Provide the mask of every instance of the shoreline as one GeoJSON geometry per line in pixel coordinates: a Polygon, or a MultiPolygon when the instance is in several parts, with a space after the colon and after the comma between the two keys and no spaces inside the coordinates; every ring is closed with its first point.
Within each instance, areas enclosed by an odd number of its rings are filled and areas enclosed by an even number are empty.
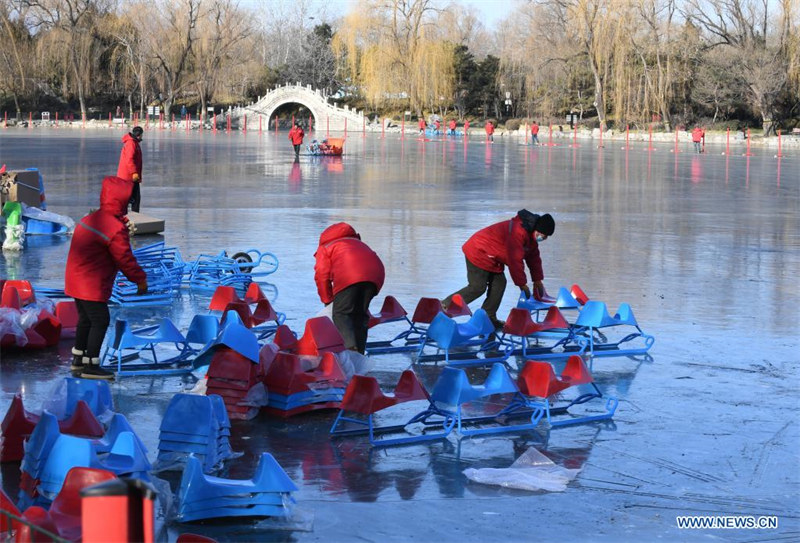
{"type": "MultiPolygon", "coordinates": [[[[129,121],[113,121],[110,125],[108,121],[88,120],[85,124],[80,121],[32,121],[32,127],[27,120],[18,122],[10,120],[6,126],[0,123],[0,134],[7,130],[102,130],[121,131],[134,127],[129,121]]],[[[691,133],[687,131],[678,131],[678,141],[676,142],[675,132],[662,132],[636,131],[630,130],[627,135],[627,141],[638,143],[651,141],[660,144],[692,144],[691,133]]],[[[153,123],[139,124],[147,131],[174,132],[185,131],[212,131],[210,122],[190,121],[188,130],[185,121],[176,121],[172,123],[153,123]]],[[[704,143],[738,146],[746,146],[747,140],[739,131],[735,132],[707,131],[704,143]]],[[[553,131],[551,138],[555,141],[587,140],[600,142],[600,129],[580,129],[576,131],[553,131]]],[[[751,133],[750,143],[752,147],[766,148],[778,148],[778,136],[765,137],[751,133]]],[[[780,139],[782,148],[800,149],[800,134],[781,134],[780,139]]],[[[526,132],[524,128],[516,130],[495,129],[494,137],[507,138],[526,139],[526,132]]],[[[602,142],[611,141],[617,143],[626,142],[626,133],[613,130],[605,130],[602,135],[602,142]]],[[[485,139],[485,133],[482,127],[469,129],[469,138],[474,139],[485,139]]],[[[542,129],[539,134],[540,146],[546,146],[550,135],[546,129],[542,129]]],[[[408,127],[405,131],[406,137],[419,135],[418,129],[408,127]]],[[[402,130],[395,125],[384,129],[388,133],[399,134],[402,130]]],[[[230,132],[246,132],[235,123],[231,128],[230,132]]],[[[380,127],[369,127],[368,132],[379,133],[380,127]]],[[[216,128],[220,132],[226,132],[226,126],[216,128]]],[[[443,133],[436,137],[449,137],[443,133]]],[[[258,129],[250,129],[249,132],[258,132],[258,129]]],[[[269,133],[274,130],[262,130],[269,133]]]]}

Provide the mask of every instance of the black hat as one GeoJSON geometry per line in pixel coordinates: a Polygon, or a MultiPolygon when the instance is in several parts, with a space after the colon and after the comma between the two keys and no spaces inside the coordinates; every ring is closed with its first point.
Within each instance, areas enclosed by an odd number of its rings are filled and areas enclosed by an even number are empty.
{"type": "Polygon", "coordinates": [[[143,133],[143,129],[139,126],[136,126],[132,129],[131,134],[136,137],[141,137],[143,133]]]}
{"type": "Polygon", "coordinates": [[[539,217],[536,222],[535,230],[548,237],[553,235],[555,227],[555,222],[553,218],[550,214],[546,214],[539,217]]]}

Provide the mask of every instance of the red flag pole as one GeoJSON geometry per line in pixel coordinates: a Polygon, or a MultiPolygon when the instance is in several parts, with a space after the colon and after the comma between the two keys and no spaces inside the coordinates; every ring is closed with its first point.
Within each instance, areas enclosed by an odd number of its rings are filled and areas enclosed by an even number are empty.
{"type": "Polygon", "coordinates": [[[748,127],[747,134],[747,149],[746,156],[750,157],[751,155],[752,157],[750,149],[751,145],[750,133],[750,129],[748,127]]]}
{"type": "Polygon", "coordinates": [[[781,131],[777,129],[778,147],[778,152],[777,156],[778,158],[782,158],[782,150],[781,135],[781,131]]]}
{"type": "Polygon", "coordinates": [[[401,140],[405,139],[404,138],[405,132],[405,127],[404,129],[405,123],[405,114],[401,122],[401,140]]]}
{"type": "Polygon", "coordinates": [[[729,155],[729,148],[730,132],[730,128],[727,128],[726,133],[726,156],[729,155]]]}

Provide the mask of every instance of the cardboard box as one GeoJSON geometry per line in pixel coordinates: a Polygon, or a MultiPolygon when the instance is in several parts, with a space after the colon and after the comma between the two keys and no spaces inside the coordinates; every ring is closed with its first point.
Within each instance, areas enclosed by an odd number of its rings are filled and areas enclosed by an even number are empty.
{"type": "Polygon", "coordinates": [[[37,207],[41,207],[41,200],[39,186],[39,171],[10,171],[0,177],[0,204],[4,204],[7,201],[24,203],[29,206],[37,207]]]}

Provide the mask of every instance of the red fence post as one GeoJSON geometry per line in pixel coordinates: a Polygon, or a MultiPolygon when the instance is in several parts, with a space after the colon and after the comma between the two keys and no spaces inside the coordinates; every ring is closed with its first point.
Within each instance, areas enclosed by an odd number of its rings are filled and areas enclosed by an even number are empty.
{"type": "Polygon", "coordinates": [[[603,139],[604,125],[601,121],[600,126],[600,141],[599,148],[604,148],[603,139]]]}
{"type": "Polygon", "coordinates": [[[626,123],[626,140],[625,138],[626,144],[625,149],[628,150],[629,148],[629,127],[626,123]]]}
{"type": "Polygon", "coordinates": [[[401,122],[401,140],[405,139],[404,138],[405,132],[405,127],[404,129],[405,123],[405,113],[401,122]]]}
{"type": "Polygon", "coordinates": [[[548,146],[552,147],[553,146],[552,139],[552,123],[550,123],[549,127],[548,146]]]}
{"type": "Polygon", "coordinates": [[[747,149],[746,156],[752,156],[750,148],[751,148],[750,130],[748,127],[747,134],[747,149]]]}
{"type": "Polygon", "coordinates": [[[782,152],[781,135],[781,131],[777,129],[778,147],[778,152],[777,156],[778,158],[782,158],[782,152]]]}
{"type": "Polygon", "coordinates": [[[244,119],[243,132],[246,133],[247,129],[247,117],[248,116],[244,115],[244,119]]]}
{"type": "Polygon", "coordinates": [[[729,155],[729,148],[730,132],[730,128],[727,128],[726,133],[726,156],[729,155]]]}

